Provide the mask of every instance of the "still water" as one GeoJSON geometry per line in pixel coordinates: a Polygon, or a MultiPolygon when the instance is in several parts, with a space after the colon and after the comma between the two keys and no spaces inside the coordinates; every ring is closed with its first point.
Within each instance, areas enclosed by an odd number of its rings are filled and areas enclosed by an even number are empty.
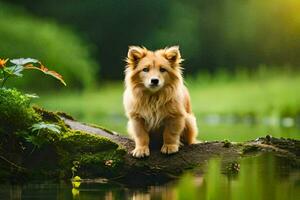
{"type": "Polygon", "coordinates": [[[236,162],[235,171],[228,173],[226,169],[226,165],[221,158],[215,158],[210,160],[201,172],[191,171],[174,181],[160,185],[140,186],[131,186],[114,183],[83,183],[77,188],[72,188],[72,184],[63,182],[59,183],[34,183],[22,185],[0,185],[0,200],[36,200],[40,199],[45,200],[76,200],[109,200],[116,199],[151,200],[158,200],[205,199],[209,200],[220,199],[225,200],[229,199],[244,200],[248,200],[252,199],[257,200],[293,200],[300,199],[300,169],[291,168],[286,161],[268,154],[264,154],[259,156],[242,158],[236,162]]]}

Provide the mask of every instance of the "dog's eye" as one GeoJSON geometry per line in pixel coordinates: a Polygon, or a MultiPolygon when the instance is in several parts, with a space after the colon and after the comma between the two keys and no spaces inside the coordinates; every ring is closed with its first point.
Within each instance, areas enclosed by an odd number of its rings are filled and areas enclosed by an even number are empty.
{"type": "Polygon", "coordinates": [[[160,70],[160,72],[166,72],[167,70],[165,68],[161,67],[160,70]]]}
{"type": "Polygon", "coordinates": [[[142,71],[145,72],[149,72],[149,69],[150,68],[146,67],[145,68],[144,67],[142,71]]]}

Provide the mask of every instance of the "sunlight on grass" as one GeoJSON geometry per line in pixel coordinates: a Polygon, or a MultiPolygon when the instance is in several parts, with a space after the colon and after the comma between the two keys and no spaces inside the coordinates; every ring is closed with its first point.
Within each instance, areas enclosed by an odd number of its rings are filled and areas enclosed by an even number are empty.
{"type": "MultiPolygon", "coordinates": [[[[300,92],[300,75],[290,76],[280,76],[278,75],[267,78],[246,79],[223,81],[217,80],[203,83],[201,79],[187,79],[187,85],[190,91],[192,100],[193,110],[197,117],[200,130],[200,134],[199,138],[202,140],[209,140],[226,139],[238,141],[243,141],[270,134],[274,136],[294,137],[299,138],[299,131],[295,129],[285,129],[283,134],[279,124],[272,127],[267,127],[262,124],[258,124],[255,126],[247,124],[235,124],[234,130],[230,124],[220,124],[217,126],[212,126],[204,123],[202,117],[212,114],[225,115],[236,115],[240,117],[250,116],[260,120],[264,117],[272,117],[275,121],[281,117],[292,117],[299,116],[300,110],[300,92]],[[222,131],[228,133],[222,135],[222,131]]],[[[123,86],[121,82],[103,84],[98,90],[83,92],[76,92],[48,94],[42,95],[40,99],[36,100],[36,103],[50,110],[67,112],[79,120],[90,123],[98,124],[121,133],[126,133],[126,119],[123,108],[122,100],[123,86]]]]}
{"type": "Polygon", "coordinates": [[[203,114],[210,113],[216,113],[223,114],[234,113],[243,115],[246,114],[252,114],[260,116],[279,115],[288,115],[293,116],[300,113],[300,95],[296,92],[300,90],[300,76],[295,77],[280,77],[272,79],[248,81],[230,82],[225,84],[223,83],[218,83],[202,87],[191,83],[189,85],[193,103],[194,112],[203,114]]]}

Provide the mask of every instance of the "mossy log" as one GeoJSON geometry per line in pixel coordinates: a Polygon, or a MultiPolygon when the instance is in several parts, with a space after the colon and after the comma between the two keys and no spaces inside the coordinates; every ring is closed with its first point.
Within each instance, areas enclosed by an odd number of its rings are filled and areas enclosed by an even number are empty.
{"type": "Polygon", "coordinates": [[[133,158],[130,153],[134,147],[134,142],[130,139],[113,132],[97,126],[82,123],[63,117],[63,121],[72,129],[86,132],[104,137],[117,144],[126,151],[122,165],[119,169],[118,175],[114,177],[109,177],[113,180],[133,184],[160,182],[168,181],[177,177],[187,170],[193,169],[200,173],[201,173],[208,160],[216,156],[221,156],[224,170],[223,173],[234,173],[238,169],[234,167],[240,158],[244,156],[250,156],[265,152],[271,152],[276,156],[281,157],[289,163],[291,167],[299,168],[300,166],[299,158],[300,154],[300,141],[298,140],[280,138],[275,138],[268,136],[251,141],[241,143],[237,143],[226,141],[218,141],[204,142],[187,146],[182,146],[178,153],[170,155],[164,155],[160,153],[159,149],[151,149],[151,153],[150,157],[141,159],[133,158]]]}
{"type": "MultiPolygon", "coordinates": [[[[162,145],[150,145],[151,154],[149,158],[137,159],[132,157],[131,152],[134,148],[134,142],[129,138],[95,125],[90,125],[79,122],[75,120],[70,116],[64,113],[55,113],[36,107],[29,109],[25,106],[24,110],[15,120],[22,119],[25,114],[29,115],[28,119],[36,119],[33,121],[27,121],[16,128],[16,124],[11,117],[12,121],[4,121],[0,126],[0,181],[6,181],[19,183],[24,181],[39,180],[70,180],[71,177],[79,176],[86,180],[103,180],[115,181],[130,184],[150,184],[167,181],[175,178],[179,176],[184,172],[192,169],[196,173],[203,173],[209,159],[218,156],[222,158],[222,173],[237,173],[239,169],[238,165],[239,159],[245,156],[250,156],[265,152],[271,152],[276,156],[281,158],[292,167],[300,168],[300,141],[291,139],[275,138],[268,136],[251,141],[241,143],[237,143],[226,141],[218,141],[204,142],[197,144],[181,147],[178,153],[170,155],[161,154],[159,147],[162,145]],[[60,134],[46,129],[42,129],[38,133],[31,131],[29,124],[40,122],[54,124],[60,127],[60,134]]],[[[9,112],[1,112],[2,119],[6,119],[4,114],[9,112]]],[[[10,117],[15,116],[15,112],[10,112],[10,117]]]]}

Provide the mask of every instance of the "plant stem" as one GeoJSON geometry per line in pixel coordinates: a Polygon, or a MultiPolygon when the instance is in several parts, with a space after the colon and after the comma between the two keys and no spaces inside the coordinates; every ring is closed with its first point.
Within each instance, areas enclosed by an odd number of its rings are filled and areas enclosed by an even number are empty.
{"type": "MultiPolygon", "coordinates": [[[[8,73],[7,77],[6,75],[5,77],[5,73],[4,69],[2,69],[3,71],[3,81],[1,87],[2,88],[3,88],[5,83],[11,75],[11,73],[8,73]]],[[[15,69],[16,69],[17,65],[16,64],[12,71],[13,73],[15,69]]]]}
{"type": "Polygon", "coordinates": [[[3,88],[5,77],[5,73],[3,67],[1,70],[3,79],[1,79],[2,83],[1,84],[1,88],[3,88]]]}
{"type": "Polygon", "coordinates": [[[10,161],[4,157],[0,155],[0,159],[1,159],[6,162],[10,164],[12,166],[13,166],[18,169],[23,170],[26,168],[19,166],[16,164],[10,161]]]}
{"type": "Polygon", "coordinates": [[[3,88],[5,83],[8,79],[10,75],[6,76],[5,78],[5,75],[3,80],[2,83],[1,88],[3,88]]]}

